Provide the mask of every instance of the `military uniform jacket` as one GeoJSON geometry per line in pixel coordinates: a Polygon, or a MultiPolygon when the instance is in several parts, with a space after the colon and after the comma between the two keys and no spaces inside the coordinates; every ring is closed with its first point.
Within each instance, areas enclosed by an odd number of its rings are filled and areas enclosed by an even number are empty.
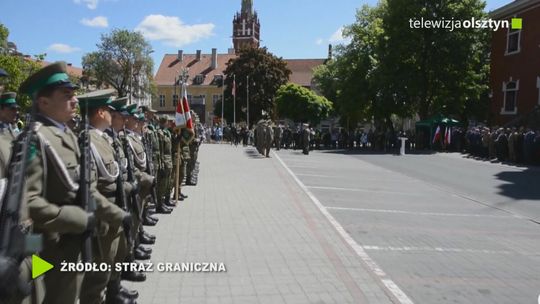
{"type": "Polygon", "coordinates": [[[146,132],[147,139],[149,140],[152,148],[152,156],[155,169],[156,167],[159,171],[163,166],[162,159],[161,155],[160,144],[158,136],[154,126],[153,125],[149,125],[146,132]]]}
{"type": "Polygon", "coordinates": [[[9,124],[2,122],[0,122],[0,136],[5,136],[12,141],[13,140],[17,137],[18,134],[15,132],[9,124]]]}
{"type": "Polygon", "coordinates": [[[143,143],[140,135],[128,129],[125,135],[129,146],[128,148],[132,151],[134,166],[137,170],[134,170],[136,177],[141,184],[141,188],[150,189],[153,182],[154,177],[146,173],[147,168],[145,167],[147,166],[146,161],[147,161],[143,143]]]}
{"type": "Polygon", "coordinates": [[[162,153],[163,164],[165,169],[171,169],[172,167],[172,141],[170,132],[166,129],[159,129],[158,133],[160,137],[160,141],[161,145],[162,153]]]}
{"type": "MultiPolygon", "coordinates": [[[[37,138],[32,142],[35,146],[29,156],[29,163],[27,169],[27,189],[29,214],[34,223],[34,227],[37,232],[43,232],[46,239],[56,239],[62,234],[82,234],[86,229],[88,218],[86,211],[82,209],[76,198],[79,186],[79,165],[80,153],[77,138],[67,126],[64,131],[46,118],[38,115],[36,124],[37,138]]],[[[110,223],[120,224],[122,218],[116,208],[111,208],[112,204],[105,199],[96,189],[95,171],[93,171],[90,189],[90,194],[96,201],[96,217],[110,223]]]]}

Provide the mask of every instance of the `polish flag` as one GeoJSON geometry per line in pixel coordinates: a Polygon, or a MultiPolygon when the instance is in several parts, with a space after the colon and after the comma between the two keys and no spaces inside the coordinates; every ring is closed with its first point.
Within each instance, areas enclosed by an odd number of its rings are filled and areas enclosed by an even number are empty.
{"type": "Polygon", "coordinates": [[[449,145],[451,142],[451,127],[446,127],[445,136],[445,145],[449,145]]]}
{"type": "Polygon", "coordinates": [[[186,123],[185,127],[188,129],[193,129],[193,123],[190,111],[188,100],[187,98],[187,94],[185,94],[182,101],[184,112],[185,113],[184,117],[186,121],[186,123]]]}
{"type": "Polygon", "coordinates": [[[441,133],[440,126],[438,126],[435,133],[434,138],[433,137],[432,143],[436,143],[439,139],[440,141],[441,133]]]}
{"type": "Polygon", "coordinates": [[[189,113],[189,106],[187,100],[187,91],[185,85],[182,85],[182,101],[177,103],[175,123],[176,127],[182,128],[186,127],[187,123],[187,117],[186,112],[189,113]],[[186,107],[187,104],[187,109],[186,107]]]}

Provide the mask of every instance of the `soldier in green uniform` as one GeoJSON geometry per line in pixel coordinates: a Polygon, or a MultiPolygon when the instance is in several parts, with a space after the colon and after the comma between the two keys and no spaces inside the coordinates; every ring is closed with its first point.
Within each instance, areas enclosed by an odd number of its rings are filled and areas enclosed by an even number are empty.
{"type": "Polygon", "coordinates": [[[13,127],[17,120],[19,106],[16,102],[16,93],[12,92],[7,92],[0,95],[0,136],[6,136],[12,140],[16,138],[17,132],[13,127]]]}
{"type": "MultiPolygon", "coordinates": [[[[188,143],[189,155],[189,160],[187,160],[186,169],[186,185],[197,185],[197,178],[198,170],[197,166],[198,150],[200,142],[197,132],[197,128],[193,128],[193,136],[192,140],[188,143]]],[[[191,115],[194,120],[196,126],[200,121],[197,114],[193,111],[191,111],[191,115]]]]}
{"type": "MultiPolygon", "coordinates": [[[[140,208],[140,212],[144,212],[146,208],[145,204],[147,196],[150,194],[151,187],[154,182],[154,177],[146,173],[146,155],[142,141],[142,129],[143,123],[139,120],[145,116],[137,112],[137,105],[133,104],[126,108],[129,115],[125,125],[125,130],[126,142],[133,158],[134,172],[140,187],[139,195],[141,204],[140,208]]],[[[136,245],[135,248],[134,255],[136,259],[150,259],[150,254],[149,250],[141,246],[136,245]]],[[[133,238],[135,241],[141,228],[141,223],[139,219],[142,217],[142,213],[135,217],[133,231],[134,231],[133,238]]]]}
{"type": "Polygon", "coordinates": [[[60,272],[62,262],[75,263],[80,261],[83,234],[93,231],[100,226],[100,234],[106,233],[107,228],[115,229],[121,225],[127,213],[111,203],[96,190],[96,172],[91,172],[92,178],[89,191],[96,203],[96,212],[90,213],[80,207],[78,191],[84,181],[79,177],[79,164],[81,152],[77,143],[77,138],[65,124],[74,117],[77,100],[74,95],[75,86],[69,81],[65,63],[56,63],[41,69],[26,80],[21,86],[20,91],[32,97],[37,113],[36,139],[33,143],[35,147],[35,155],[31,155],[27,171],[27,192],[29,213],[34,225],[34,231],[43,234],[44,240],[40,256],[54,265],[53,269],[45,274],[45,297],[43,303],[76,303],[78,298],[84,273],[70,272],[60,272]]]}
{"type": "MultiPolygon", "coordinates": [[[[11,304],[25,304],[42,303],[44,296],[44,286],[43,277],[38,277],[32,280],[32,266],[31,257],[27,256],[19,265],[0,265],[3,271],[0,274],[0,290],[6,288],[10,290],[7,294],[0,293],[0,303],[11,304]],[[30,287],[30,291],[29,295],[21,294],[19,290],[15,290],[14,280],[18,280],[30,287]],[[2,276],[10,273],[9,267],[18,268],[18,279],[16,271],[11,274],[14,276],[2,276]]],[[[13,139],[12,135],[9,131],[7,134],[0,136],[0,184],[2,184],[0,192],[0,198],[4,199],[7,194],[8,174],[12,149],[12,145],[13,139]]],[[[26,203],[26,198],[23,197],[19,209],[19,221],[18,226],[23,232],[27,230],[31,234],[32,221],[29,217],[28,210],[26,203]]],[[[17,262],[1,256],[0,264],[5,263],[17,262]]],[[[2,69],[0,69],[0,79],[10,76],[2,69]]],[[[0,95],[3,90],[2,82],[0,82],[0,95]]],[[[16,95],[14,93],[7,96],[15,98],[16,95]]],[[[11,102],[7,102],[9,105],[11,102]]]]}
{"type": "MultiPolygon", "coordinates": [[[[112,147],[115,152],[117,161],[122,175],[121,179],[124,183],[124,193],[125,203],[129,205],[129,199],[132,191],[136,191],[137,185],[131,184],[128,180],[127,160],[119,134],[124,128],[126,118],[128,114],[126,107],[127,97],[121,97],[114,100],[110,105],[115,109],[111,111],[111,127],[105,131],[112,140],[112,147]]],[[[106,303],[122,303],[126,301],[125,298],[134,299],[138,298],[138,292],[133,290],[129,290],[120,284],[121,275],[125,279],[131,281],[143,281],[147,278],[144,273],[135,271],[128,271],[121,274],[112,269],[111,276],[107,288],[106,299],[106,303]]],[[[121,233],[119,237],[119,243],[117,252],[115,258],[115,263],[130,262],[134,262],[133,249],[133,244],[129,245],[126,238],[125,233],[121,233]]],[[[129,208],[133,217],[136,216],[135,211],[129,208]]],[[[117,200],[121,198],[117,192],[115,198],[117,200]]],[[[143,244],[148,244],[148,242],[139,241],[143,244]]],[[[154,243],[156,238],[152,236],[154,243]]]]}
{"type": "Polygon", "coordinates": [[[175,206],[170,201],[171,178],[173,166],[172,143],[172,135],[168,128],[168,116],[162,116],[159,121],[160,123],[159,129],[157,133],[160,140],[160,144],[162,153],[161,155],[163,162],[162,168],[158,172],[158,187],[157,191],[158,201],[158,205],[156,209],[157,213],[171,213],[172,211],[171,207],[175,206]]]}
{"type": "MultiPolygon", "coordinates": [[[[115,152],[113,148],[113,139],[103,131],[111,127],[112,119],[111,111],[115,108],[111,107],[113,90],[101,90],[76,97],[78,98],[82,115],[88,115],[90,127],[89,133],[91,140],[91,152],[94,165],[97,169],[98,175],[97,190],[112,203],[120,207],[116,202],[117,190],[117,178],[121,172],[120,166],[115,160],[115,152]],[[87,108],[89,113],[85,113],[87,108]]],[[[132,219],[131,214],[127,213],[122,227],[110,227],[106,235],[98,236],[102,253],[101,256],[96,250],[94,263],[105,263],[111,266],[112,269],[118,249],[120,237],[123,233],[123,228],[129,232],[132,219]]],[[[86,273],[82,285],[80,299],[80,304],[84,304],[101,303],[103,293],[109,281],[111,273],[110,271],[102,271],[98,272],[90,272],[86,273]]],[[[128,298],[123,299],[117,299],[120,303],[128,302],[128,298]]]]}

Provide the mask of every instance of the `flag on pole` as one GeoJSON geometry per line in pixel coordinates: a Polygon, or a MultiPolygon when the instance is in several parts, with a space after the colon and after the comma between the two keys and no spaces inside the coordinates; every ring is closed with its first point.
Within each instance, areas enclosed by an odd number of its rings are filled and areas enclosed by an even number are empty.
{"type": "Polygon", "coordinates": [[[186,109],[184,104],[184,100],[186,100],[186,105],[187,103],[187,94],[185,86],[186,85],[182,85],[182,102],[178,102],[177,104],[176,113],[176,117],[175,121],[176,127],[182,128],[186,127],[187,121],[186,114],[186,109]]]}
{"type": "Polygon", "coordinates": [[[193,129],[193,123],[188,102],[187,95],[186,93],[182,101],[184,110],[186,123],[185,127],[188,129],[193,129]]]}
{"type": "Polygon", "coordinates": [[[447,145],[451,144],[451,127],[446,127],[445,136],[445,145],[447,145]]]}
{"type": "Polygon", "coordinates": [[[440,126],[437,126],[437,127],[434,137],[432,141],[432,143],[435,143],[440,140],[441,134],[440,126]]]}

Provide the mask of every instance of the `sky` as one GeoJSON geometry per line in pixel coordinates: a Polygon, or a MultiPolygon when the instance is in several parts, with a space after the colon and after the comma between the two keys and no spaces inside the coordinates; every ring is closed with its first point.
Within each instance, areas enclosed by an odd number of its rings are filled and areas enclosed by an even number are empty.
{"type": "MultiPolygon", "coordinates": [[[[186,55],[201,50],[205,54],[211,53],[211,48],[217,48],[219,53],[225,53],[232,45],[232,19],[241,6],[241,0],[44,0],[0,0],[0,22],[10,29],[9,40],[17,45],[19,52],[31,55],[46,53],[46,61],[62,60],[80,67],[83,54],[94,51],[102,34],[108,33],[115,28],[141,31],[151,44],[154,51],[152,55],[157,70],[164,54],[176,54],[181,48],[186,55]]],[[[341,32],[342,27],[354,23],[356,10],[365,4],[374,5],[378,1],[338,0],[253,0],[255,9],[258,13],[261,25],[261,46],[265,46],[276,55],[287,59],[302,58],[326,58],[328,51],[328,43],[335,44],[344,42],[341,32]]],[[[490,11],[510,2],[512,0],[488,0],[486,10],[490,11]]]]}

